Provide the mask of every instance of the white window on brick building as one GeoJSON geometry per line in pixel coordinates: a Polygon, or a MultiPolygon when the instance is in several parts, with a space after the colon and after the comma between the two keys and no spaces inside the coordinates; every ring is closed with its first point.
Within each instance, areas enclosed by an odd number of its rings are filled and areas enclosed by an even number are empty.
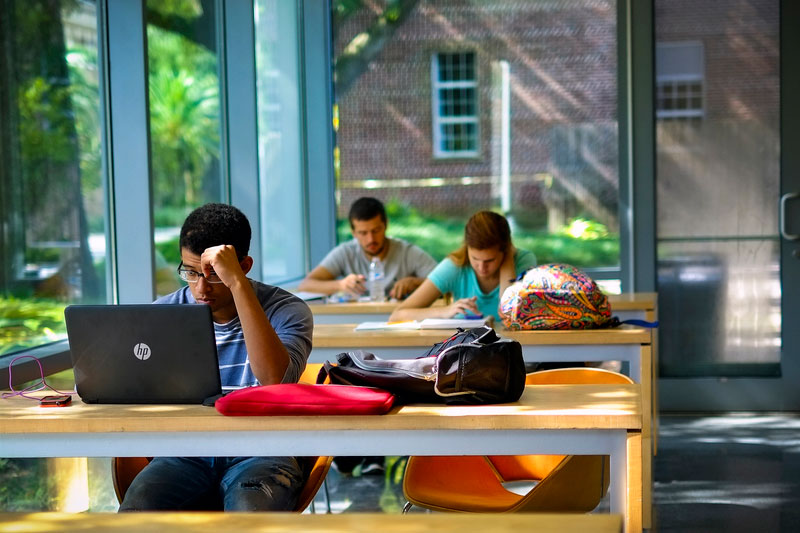
{"type": "Polygon", "coordinates": [[[698,118],[704,116],[704,50],[702,42],[683,42],[657,43],[656,50],[656,115],[657,119],[682,118],[698,118]]]}
{"type": "Polygon", "coordinates": [[[433,153],[435,158],[475,157],[479,155],[478,95],[476,69],[476,57],[474,52],[458,52],[454,53],[437,53],[432,56],[432,79],[433,153]]]}

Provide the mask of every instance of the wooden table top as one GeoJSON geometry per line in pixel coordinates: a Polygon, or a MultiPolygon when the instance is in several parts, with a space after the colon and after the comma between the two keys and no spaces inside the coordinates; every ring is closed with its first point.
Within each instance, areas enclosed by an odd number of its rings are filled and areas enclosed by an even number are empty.
{"type": "Polygon", "coordinates": [[[527,387],[520,401],[508,404],[477,406],[453,406],[418,404],[395,407],[388,415],[352,416],[222,416],[214,408],[194,405],[88,405],[76,398],[70,407],[42,408],[33,400],[17,397],[0,400],[0,434],[29,434],[127,432],[302,431],[312,428],[316,431],[379,430],[395,430],[574,429],[639,429],[643,426],[640,385],[541,385],[527,387]]]}
{"type": "MultiPolygon", "coordinates": [[[[317,301],[307,302],[313,314],[325,315],[334,314],[391,314],[400,302],[396,300],[388,300],[384,302],[353,302],[329,303],[317,301]]],[[[432,308],[446,305],[443,299],[438,299],[432,304],[432,308]]]]}
{"type": "MultiPolygon", "coordinates": [[[[355,331],[356,324],[316,324],[314,328],[312,344],[316,348],[355,348],[361,346],[380,347],[405,346],[429,346],[448,338],[454,331],[437,329],[382,330],[367,330],[355,331]]],[[[648,344],[652,343],[651,330],[639,327],[622,326],[618,328],[586,330],[560,330],[514,331],[501,328],[496,330],[500,336],[514,339],[525,345],[578,345],[601,344],[648,344]]]]}
{"type": "MultiPolygon", "coordinates": [[[[334,314],[391,314],[400,302],[394,300],[383,302],[357,302],[329,303],[317,301],[307,302],[313,314],[325,315],[334,314]]],[[[608,296],[612,311],[647,310],[655,310],[657,303],[657,292],[642,292],[640,293],[627,293],[608,296]]],[[[444,300],[440,299],[434,302],[433,306],[445,306],[444,300]]]]}
{"type": "Polygon", "coordinates": [[[597,514],[460,514],[456,513],[428,514],[415,513],[406,515],[365,513],[323,514],[195,512],[189,513],[51,513],[40,512],[36,513],[0,513],[0,530],[19,533],[46,532],[94,533],[100,531],[119,533],[217,533],[221,531],[234,531],[244,533],[302,533],[371,533],[378,531],[385,533],[405,533],[410,531],[425,533],[515,533],[531,530],[541,533],[581,533],[588,531],[599,533],[619,533],[623,527],[621,515],[597,514]]]}
{"type": "Polygon", "coordinates": [[[615,295],[608,295],[609,302],[612,312],[612,316],[615,311],[648,310],[653,310],[657,308],[657,292],[638,292],[636,293],[626,293],[615,295]]]}

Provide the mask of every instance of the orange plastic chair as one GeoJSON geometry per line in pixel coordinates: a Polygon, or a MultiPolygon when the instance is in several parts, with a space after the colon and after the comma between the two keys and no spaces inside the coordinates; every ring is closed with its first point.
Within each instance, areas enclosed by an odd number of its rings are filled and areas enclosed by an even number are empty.
{"type": "MultiPolygon", "coordinates": [[[[549,455],[526,455],[522,456],[413,456],[409,458],[405,473],[403,488],[407,503],[403,511],[408,512],[412,505],[438,511],[467,512],[588,512],[594,509],[607,492],[609,483],[609,456],[549,455]],[[515,481],[536,482],[523,496],[508,490],[502,484],[515,481]]],[[[597,368],[562,368],[527,374],[526,385],[561,384],[625,384],[634,383],[627,376],[597,368]]]]}
{"type": "MultiPolygon", "coordinates": [[[[324,485],[327,474],[331,466],[333,458],[332,456],[322,456],[318,457],[297,457],[303,471],[307,473],[306,480],[293,512],[303,512],[307,507],[311,506],[314,513],[313,501],[320,488],[324,485]]],[[[112,461],[112,477],[115,493],[119,502],[123,500],[125,493],[135,477],[153,458],[142,457],[114,457],[112,461]]],[[[302,383],[316,383],[316,378],[323,364],[309,363],[298,381],[302,383]]],[[[327,513],[331,512],[327,488],[325,487],[327,506],[327,513]]]]}

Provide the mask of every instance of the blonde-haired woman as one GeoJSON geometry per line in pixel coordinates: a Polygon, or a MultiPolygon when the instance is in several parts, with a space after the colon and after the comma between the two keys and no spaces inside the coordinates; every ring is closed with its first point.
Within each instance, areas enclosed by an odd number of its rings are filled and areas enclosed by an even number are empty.
{"type": "Polygon", "coordinates": [[[513,246],[509,224],[503,216],[490,211],[480,211],[472,216],[466,224],[463,245],[438,264],[423,283],[404,301],[398,306],[390,317],[390,321],[432,318],[446,318],[479,315],[498,317],[499,296],[518,274],[537,264],[533,253],[517,249],[513,246]],[[454,302],[444,307],[430,307],[433,302],[447,293],[452,293],[454,302]]]}

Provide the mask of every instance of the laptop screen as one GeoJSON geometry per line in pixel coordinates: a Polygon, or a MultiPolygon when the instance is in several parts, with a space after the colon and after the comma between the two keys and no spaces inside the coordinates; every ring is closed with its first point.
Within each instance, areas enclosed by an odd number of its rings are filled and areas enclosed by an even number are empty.
{"type": "Polygon", "coordinates": [[[201,403],[206,399],[221,392],[216,346],[211,311],[208,306],[195,304],[181,305],[136,304],[132,305],[71,305],[64,310],[77,393],[85,403],[201,403]]]}

